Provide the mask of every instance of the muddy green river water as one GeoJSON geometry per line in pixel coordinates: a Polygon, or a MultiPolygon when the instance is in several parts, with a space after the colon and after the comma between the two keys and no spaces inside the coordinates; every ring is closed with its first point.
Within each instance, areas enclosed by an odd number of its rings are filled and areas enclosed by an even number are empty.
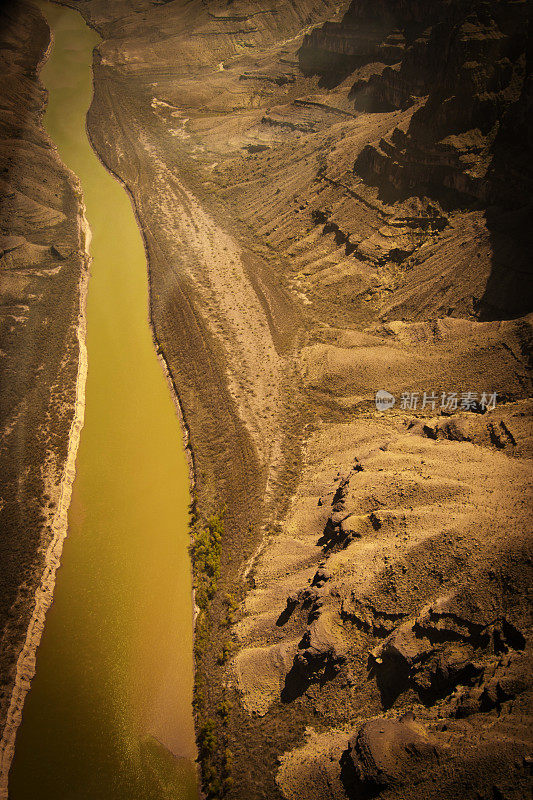
{"type": "Polygon", "coordinates": [[[92,95],[92,51],[99,39],[77,12],[42,4],[56,41],[41,78],[51,95],[44,123],[64,162],[80,178],[92,235],[92,261],[87,306],[88,372],[85,419],[78,456],[68,529],[54,595],[37,656],[36,674],[26,701],[9,782],[11,800],[189,800],[197,798],[194,733],[191,702],[193,677],[191,580],[188,550],[188,471],[177,414],[164,373],[156,357],[148,322],[147,273],[143,244],[127,193],[99,162],[85,134],[85,117],[92,95]]]}

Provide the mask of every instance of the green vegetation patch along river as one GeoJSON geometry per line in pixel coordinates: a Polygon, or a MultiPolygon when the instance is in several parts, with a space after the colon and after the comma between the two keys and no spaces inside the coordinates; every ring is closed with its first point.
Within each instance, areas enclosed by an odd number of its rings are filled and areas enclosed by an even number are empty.
{"type": "Polygon", "coordinates": [[[99,40],[76,11],[42,4],[54,36],[54,47],[40,77],[51,93],[44,123],[64,162],[80,178],[92,240],[92,260],[87,305],[88,370],[85,419],[78,456],[66,538],[52,604],[37,655],[36,674],[26,700],[9,781],[9,795],[12,800],[187,800],[197,797],[192,696],[193,681],[191,576],[188,549],[189,475],[178,418],[166,377],[156,354],[148,319],[147,269],[144,248],[129,199],[123,187],[102,167],[85,134],[85,115],[92,96],[92,50],[99,40]]]}

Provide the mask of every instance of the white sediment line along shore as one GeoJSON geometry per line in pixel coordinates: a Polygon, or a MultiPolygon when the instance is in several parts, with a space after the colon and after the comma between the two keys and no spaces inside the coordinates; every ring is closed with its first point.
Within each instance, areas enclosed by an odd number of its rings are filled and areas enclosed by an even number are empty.
{"type": "Polygon", "coordinates": [[[80,248],[84,261],[79,283],[79,311],[77,329],[79,355],[75,394],[75,407],[68,440],[68,452],[60,485],[58,502],[52,524],[52,536],[44,558],[44,569],[40,583],[35,593],[35,604],[26,634],[25,640],[17,662],[15,679],[3,734],[0,744],[0,800],[8,800],[8,776],[14,753],[16,734],[21,722],[24,703],[35,673],[36,654],[44,629],[46,613],[52,604],[56,573],[60,563],[64,540],[67,534],[68,514],[75,474],[76,460],[85,411],[85,391],[88,365],[86,341],[86,302],[88,286],[90,257],[89,252],[91,233],[85,214],[85,209],[78,180],[74,174],[69,174],[78,191],[79,200],[78,223],[80,248]]]}

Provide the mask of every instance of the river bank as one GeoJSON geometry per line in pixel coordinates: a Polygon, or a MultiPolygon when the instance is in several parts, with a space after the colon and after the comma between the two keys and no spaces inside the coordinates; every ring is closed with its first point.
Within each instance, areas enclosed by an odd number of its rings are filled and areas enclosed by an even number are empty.
{"type": "MultiPolygon", "coordinates": [[[[213,523],[212,552],[218,560],[216,590],[197,619],[195,704],[205,791],[213,798],[341,798],[357,789],[357,737],[370,716],[399,719],[407,711],[421,716],[428,735],[443,742],[436,720],[444,713],[459,776],[472,769],[461,750],[461,730],[447,704],[460,684],[451,651],[427,644],[434,667],[402,684],[370,657],[384,638],[426,625],[431,642],[440,623],[422,616],[427,605],[458,593],[459,615],[475,625],[469,607],[472,587],[480,587],[483,618],[492,602],[515,628],[529,632],[518,588],[510,609],[501,584],[489,584],[483,565],[494,572],[527,572],[524,508],[516,509],[515,537],[506,552],[505,523],[530,461],[523,425],[531,411],[519,403],[531,390],[523,354],[531,326],[515,303],[518,270],[493,266],[503,244],[488,215],[459,195],[459,186],[478,191],[455,163],[450,168],[450,196],[433,197],[440,179],[418,165],[403,137],[412,124],[412,140],[441,151],[436,131],[420,131],[424,101],[409,82],[410,25],[394,56],[405,59],[405,97],[390,90],[390,71],[369,73],[391,44],[358,37],[359,13],[374,35],[382,28],[360,4],[282,3],[274,12],[247,1],[234,10],[179,3],[132,12],[124,5],[110,10],[95,0],[83,5],[83,13],[104,38],[95,63],[95,95],[89,116],[90,135],[103,160],[131,189],[150,264],[152,314],[157,338],[180,396],[195,458],[200,524],[227,505],[224,527],[213,523]],[[436,406],[422,409],[422,396],[467,392],[503,391],[510,404],[493,416],[457,412],[449,422],[436,406]],[[421,187],[397,186],[404,152],[398,143],[404,143],[421,187]],[[481,300],[501,280],[497,306],[516,309],[487,320],[481,300]],[[389,418],[375,408],[375,391],[385,387],[397,397],[389,418]],[[438,662],[451,678],[442,698],[423,687],[438,680],[438,662]],[[356,80],[376,94],[376,107],[357,107],[356,80]],[[370,46],[371,53],[360,74],[347,54],[370,46]],[[495,495],[484,511],[480,491],[486,484],[495,495]],[[418,408],[399,402],[406,392],[421,400],[418,408]],[[515,431],[505,440],[489,431],[515,431]],[[482,535],[491,520],[490,544],[482,535]]],[[[428,765],[419,795],[448,786],[445,770],[438,775],[428,765]]],[[[512,783],[512,759],[491,740],[486,744],[505,776],[512,783]]],[[[484,718],[473,719],[472,760],[484,749],[484,718]]],[[[525,732],[517,717],[516,747],[525,752],[525,732]]],[[[519,648],[509,656],[522,676],[525,664],[519,648]]],[[[488,651],[483,656],[484,676],[496,668],[488,651]]],[[[468,641],[460,657],[470,664],[468,641]]],[[[449,36],[457,29],[441,21],[449,36]]]]}
{"type": "MultiPolygon", "coordinates": [[[[8,777],[15,749],[16,734],[22,721],[24,703],[35,673],[37,652],[45,626],[47,612],[52,604],[57,570],[60,566],[64,540],[68,529],[68,513],[76,471],[76,459],[84,421],[85,405],[85,389],[88,366],[86,339],[86,305],[91,257],[89,248],[91,236],[81,196],[81,190],[75,176],[70,172],[70,178],[79,191],[80,203],[78,228],[80,237],[80,248],[85,254],[85,263],[79,286],[79,319],[76,331],[79,349],[78,370],[75,389],[75,408],[68,440],[67,458],[59,488],[59,497],[51,528],[51,539],[44,557],[44,569],[41,581],[35,593],[35,600],[23,647],[17,660],[14,684],[0,743],[0,798],[8,800],[8,777]]],[[[53,46],[53,37],[51,37],[50,46],[38,69],[43,66],[53,46]]]]}
{"type": "Polygon", "coordinates": [[[176,410],[154,348],[149,323],[144,252],[127,194],[99,163],[85,136],[85,113],[91,99],[91,51],[97,39],[76,13],[53,7],[46,11],[54,28],[55,48],[42,76],[50,90],[46,124],[64,159],[80,178],[93,233],[90,287],[87,303],[87,341],[89,363],[85,425],[76,465],[76,478],[68,516],[68,530],[54,594],[37,656],[37,670],[25,705],[9,782],[9,797],[60,797],[74,791],[81,797],[159,797],[177,793],[196,798],[195,747],[192,713],[192,610],[188,528],[189,474],[181,446],[176,410]]]}
{"type": "MultiPolygon", "coordinates": [[[[79,350],[77,375],[75,389],[74,414],[68,438],[67,457],[59,487],[59,496],[51,528],[51,539],[44,557],[44,569],[41,581],[35,593],[35,601],[22,650],[17,660],[14,684],[0,743],[0,799],[8,798],[8,777],[14,753],[17,730],[21,724],[24,702],[35,673],[36,653],[43,634],[47,612],[53,600],[56,572],[60,564],[64,539],[67,535],[68,521],[67,517],[76,469],[76,460],[85,413],[85,389],[88,365],[86,342],[86,304],[89,278],[91,233],[86,217],[79,180],[69,171],[69,178],[79,200],[78,222],[79,248],[84,255],[84,263],[79,285],[79,313],[76,334],[79,350]]],[[[53,48],[53,35],[51,32],[49,45],[37,67],[38,75],[45,64],[53,48]]],[[[50,141],[59,162],[60,156],[52,141],[50,141]]]]}
{"type": "Polygon", "coordinates": [[[42,123],[47,98],[37,77],[51,46],[49,31],[39,11],[23,3],[2,10],[0,45],[3,55],[0,160],[2,171],[0,298],[2,302],[0,356],[1,375],[0,388],[0,512],[2,573],[0,583],[0,727],[3,733],[0,748],[0,784],[3,795],[7,790],[7,776],[24,699],[34,668],[34,657],[51,597],[64,534],[77,445],[83,420],[85,370],[85,305],[88,271],[88,232],[78,180],[63,164],[42,123]]]}

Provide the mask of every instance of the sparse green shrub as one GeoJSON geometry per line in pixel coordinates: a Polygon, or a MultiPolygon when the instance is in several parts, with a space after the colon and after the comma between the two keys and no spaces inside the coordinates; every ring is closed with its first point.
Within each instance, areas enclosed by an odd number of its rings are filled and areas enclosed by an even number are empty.
{"type": "Polygon", "coordinates": [[[231,625],[235,620],[235,613],[239,607],[240,602],[238,597],[230,593],[226,592],[223,598],[223,602],[226,607],[226,624],[231,625]]]}
{"type": "Polygon", "coordinates": [[[228,639],[224,644],[217,658],[217,664],[221,665],[225,664],[233,656],[237,649],[237,645],[232,639],[228,639]]]}
{"type": "Polygon", "coordinates": [[[209,717],[200,729],[198,735],[198,744],[199,752],[202,758],[205,758],[214,752],[216,743],[215,732],[215,721],[209,717]]]}
{"type": "Polygon", "coordinates": [[[201,712],[205,706],[206,700],[206,693],[203,680],[202,681],[199,672],[194,685],[193,696],[193,706],[197,714],[201,712]]]}
{"type": "Polygon", "coordinates": [[[223,767],[223,775],[226,779],[230,776],[233,762],[233,755],[232,751],[227,747],[224,752],[222,769],[223,767]]]}
{"type": "Polygon", "coordinates": [[[191,547],[191,553],[195,582],[195,599],[199,609],[205,609],[208,603],[214,596],[220,574],[220,565],[221,545],[224,529],[223,512],[212,515],[202,524],[197,520],[193,527],[193,541],[191,547]]]}
{"type": "Polygon", "coordinates": [[[224,722],[225,724],[231,708],[231,703],[226,698],[218,705],[217,712],[224,722]]]}
{"type": "Polygon", "coordinates": [[[196,492],[191,492],[191,500],[189,506],[190,519],[191,525],[195,525],[198,520],[198,498],[196,492]]]}
{"type": "Polygon", "coordinates": [[[209,782],[207,786],[207,797],[211,799],[218,798],[221,796],[222,788],[221,782],[217,777],[215,779],[209,782]]]}

